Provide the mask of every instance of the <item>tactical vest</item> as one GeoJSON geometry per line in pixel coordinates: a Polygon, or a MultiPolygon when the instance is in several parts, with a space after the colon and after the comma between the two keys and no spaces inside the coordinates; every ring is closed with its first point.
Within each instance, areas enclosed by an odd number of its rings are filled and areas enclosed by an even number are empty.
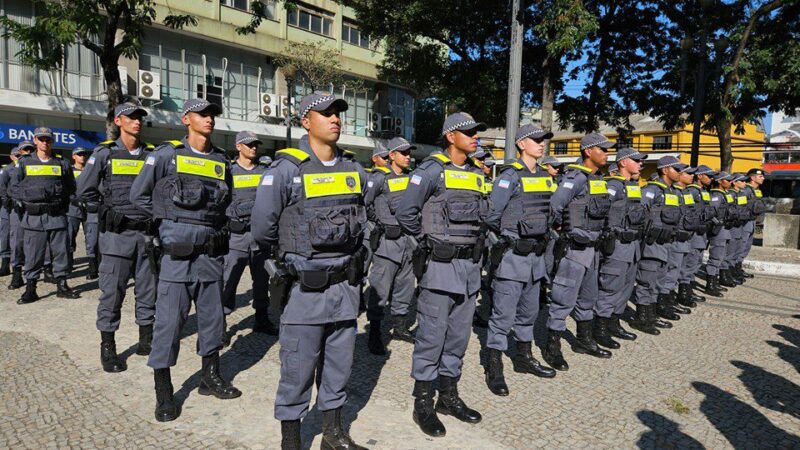
{"type": "Polygon", "coordinates": [[[714,207],[716,218],[723,223],[730,219],[733,219],[733,214],[731,209],[733,202],[733,197],[722,189],[711,189],[711,195],[720,199],[720,204],[714,207]]]}
{"type": "Polygon", "coordinates": [[[301,255],[307,258],[324,258],[351,255],[361,244],[367,219],[363,200],[359,164],[348,157],[341,158],[334,166],[328,167],[302,150],[289,148],[276,152],[276,161],[284,159],[297,166],[299,173],[296,178],[300,181],[300,191],[297,195],[297,200],[284,208],[279,220],[279,246],[281,254],[292,253],[301,255]]]}
{"type": "Polygon", "coordinates": [[[751,220],[750,213],[750,208],[748,205],[747,196],[742,192],[734,190],[729,191],[734,197],[733,207],[735,218],[741,222],[745,222],[751,220]]]}
{"type": "MultiPolygon", "coordinates": [[[[143,150],[137,155],[132,154],[126,149],[109,149],[110,151],[105,168],[104,181],[102,191],[103,203],[106,207],[111,208],[117,213],[130,217],[136,217],[141,216],[141,212],[130,202],[130,193],[132,185],[136,177],[144,166],[146,158],[151,152],[143,150]]],[[[111,145],[112,141],[103,144],[111,145]]]]}
{"type": "Polygon", "coordinates": [[[652,204],[650,208],[651,218],[653,222],[654,226],[661,228],[670,230],[678,228],[681,216],[680,203],[679,197],[666,185],[659,181],[650,181],[647,186],[656,186],[662,193],[662,200],[657,204],[652,204]]]}
{"type": "Polygon", "coordinates": [[[231,172],[233,180],[233,188],[232,192],[231,203],[228,208],[228,217],[244,224],[249,224],[253,206],[255,202],[257,190],[262,174],[267,170],[268,166],[263,164],[258,164],[250,170],[244,169],[234,161],[231,164],[231,172]]]}
{"type": "Polygon", "coordinates": [[[710,203],[711,198],[710,193],[701,186],[697,184],[689,184],[686,190],[690,192],[693,196],[698,209],[700,210],[701,222],[705,225],[715,217],[715,208],[710,203]]]}
{"type": "Polygon", "coordinates": [[[484,185],[483,183],[484,188],[484,192],[487,196],[490,195],[493,189],[493,180],[487,177],[484,177],[484,185]]]}
{"type": "MultiPolygon", "coordinates": [[[[407,173],[396,174],[392,171],[390,171],[383,179],[383,189],[380,195],[375,198],[374,203],[374,208],[377,219],[382,225],[392,227],[400,227],[394,215],[401,198],[407,188],[409,181],[409,177],[407,173]]],[[[393,229],[392,233],[397,232],[393,229]]]]}
{"type": "Polygon", "coordinates": [[[550,219],[550,199],[552,195],[554,183],[551,176],[544,170],[540,169],[535,172],[530,172],[522,163],[514,162],[505,170],[514,172],[519,180],[519,189],[518,194],[512,196],[502,214],[501,219],[501,229],[517,233],[521,239],[539,238],[549,231],[550,219]]]}
{"type": "Polygon", "coordinates": [[[751,212],[751,219],[754,219],[759,216],[766,212],[766,205],[763,199],[763,195],[760,189],[754,187],[750,185],[745,186],[748,202],[751,212]]]}
{"type": "Polygon", "coordinates": [[[622,177],[606,177],[608,187],[613,187],[620,191],[624,190],[624,195],[619,199],[612,202],[609,210],[608,219],[608,227],[616,232],[635,231],[642,231],[646,225],[647,215],[646,211],[641,202],[641,189],[637,181],[626,180],[622,177]]]}
{"type": "Polygon", "coordinates": [[[674,186],[675,193],[680,197],[680,203],[681,219],[679,225],[681,229],[692,232],[699,231],[704,227],[704,223],[702,220],[702,205],[696,203],[692,192],[678,186],[674,186]]]}
{"type": "Polygon", "coordinates": [[[72,168],[73,176],[76,179],[76,181],[82,172],[82,169],[78,169],[74,167],[72,168]]]}
{"type": "Polygon", "coordinates": [[[62,162],[59,158],[53,156],[46,162],[42,162],[35,156],[28,156],[24,158],[24,177],[20,182],[18,186],[22,201],[26,203],[37,204],[53,204],[64,202],[65,196],[63,181],[62,162]]]}
{"type": "Polygon", "coordinates": [[[482,225],[487,213],[488,207],[483,188],[484,176],[478,169],[468,163],[464,169],[455,166],[449,158],[442,154],[434,154],[424,160],[440,165],[443,171],[437,182],[435,189],[432,195],[424,205],[422,211],[422,230],[427,237],[435,242],[457,245],[475,245],[481,237],[482,225]]]}
{"type": "Polygon", "coordinates": [[[565,209],[562,223],[562,227],[566,232],[577,229],[593,232],[602,231],[605,226],[611,203],[608,193],[606,182],[601,175],[591,173],[591,169],[579,164],[570,164],[567,169],[577,171],[587,178],[587,187],[577,196],[572,199],[565,209]]]}
{"type": "Polygon", "coordinates": [[[226,221],[225,210],[229,203],[230,193],[226,180],[226,171],[227,161],[223,151],[216,149],[207,154],[196,153],[187,148],[179,141],[167,141],[161,151],[172,151],[172,162],[169,166],[167,175],[157,181],[152,195],[153,207],[153,218],[158,219],[168,219],[176,222],[215,227],[220,225],[226,221]]]}

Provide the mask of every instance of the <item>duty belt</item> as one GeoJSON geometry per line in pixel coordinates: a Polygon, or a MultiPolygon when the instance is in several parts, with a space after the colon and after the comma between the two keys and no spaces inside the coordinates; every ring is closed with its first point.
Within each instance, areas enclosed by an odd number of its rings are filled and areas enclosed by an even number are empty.
{"type": "Polygon", "coordinates": [[[237,234],[243,234],[250,231],[251,227],[250,223],[231,219],[228,225],[231,232],[237,234]]]}
{"type": "Polygon", "coordinates": [[[675,241],[678,242],[685,242],[691,239],[692,235],[692,232],[684,230],[675,230],[675,241]]]}
{"type": "Polygon", "coordinates": [[[580,251],[585,250],[591,248],[596,248],[598,242],[597,240],[589,241],[584,243],[575,241],[573,238],[569,238],[570,249],[580,251]]]}
{"type": "Polygon", "coordinates": [[[66,208],[64,204],[60,202],[56,203],[33,203],[23,202],[24,207],[25,211],[30,215],[37,216],[45,214],[54,215],[58,215],[66,213],[66,208]]]}
{"type": "Polygon", "coordinates": [[[519,239],[513,242],[512,249],[513,253],[522,256],[527,256],[533,252],[536,256],[541,256],[546,250],[549,240],[549,234],[545,234],[538,238],[532,239],[519,239]]]}
{"type": "Polygon", "coordinates": [[[402,230],[399,226],[395,225],[383,225],[384,231],[384,236],[390,240],[394,240],[399,239],[402,235],[402,230]]]}
{"type": "Polygon", "coordinates": [[[217,257],[227,255],[229,248],[229,233],[220,231],[210,236],[205,244],[181,243],[164,244],[163,247],[165,253],[171,256],[173,260],[190,260],[201,255],[206,255],[210,257],[217,257]]]}
{"type": "Polygon", "coordinates": [[[618,230],[614,232],[616,237],[620,242],[625,244],[640,240],[642,237],[642,231],[638,230],[618,230]]]}
{"type": "Polygon", "coordinates": [[[449,244],[432,242],[431,245],[431,257],[433,261],[440,262],[450,262],[455,259],[470,259],[477,263],[480,259],[482,250],[476,245],[464,245],[460,246],[449,244]]]}
{"type": "Polygon", "coordinates": [[[301,290],[305,292],[322,292],[334,285],[348,280],[348,274],[346,268],[336,272],[329,272],[326,270],[311,270],[297,271],[290,264],[289,269],[290,273],[300,284],[301,290]]]}

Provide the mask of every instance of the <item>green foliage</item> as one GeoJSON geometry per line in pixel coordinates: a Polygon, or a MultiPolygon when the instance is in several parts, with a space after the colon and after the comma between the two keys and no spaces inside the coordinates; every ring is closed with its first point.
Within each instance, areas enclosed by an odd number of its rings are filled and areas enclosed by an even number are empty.
{"type": "MultiPolygon", "coordinates": [[[[247,25],[236,28],[236,32],[241,35],[251,34],[255,33],[258,28],[265,19],[269,19],[268,8],[266,3],[261,0],[252,0],[250,4],[251,20],[247,25]]],[[[288,11],[296,7],[296,3],[292,1],[284,1],[283,4],[284,8],[288,11]]]]}
{"type": "Polygon", "coordinates": [[[352,90],[364,90],[364,82],[346,76],[340,61],[342,52],[318,41],[306,41],[302,43],[294,43],[287,45],[281,54],[275,57],[275,65],[297,72],[297,77],[301,77],[314,89],[329,90],[329,86],[352,90]]]}

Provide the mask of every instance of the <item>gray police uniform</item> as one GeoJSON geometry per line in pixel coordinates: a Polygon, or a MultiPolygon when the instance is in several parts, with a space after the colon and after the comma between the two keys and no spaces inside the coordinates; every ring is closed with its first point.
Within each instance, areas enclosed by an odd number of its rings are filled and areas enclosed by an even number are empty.
{"type": "Polygon", "coordinates": [[[551,200],[551,207],[554,223],[569,240],[569,246],[564,257],[558,263],[558,267],[552,283],[551,293],[552,301],[549,308],[548,329],[555,331],[564,331],[566,327],[566,319],[571,313],[577,322],[591,321],[594,316],[594,309],[598,296],[598,277],[599,255],[595,246],[605,225],[610,205],[606,182],[602,177],[581,164],[570,164],[551,200]]]}
{"type": "Polygon", "coordinates": [[[674,239],[674,234],[680,220],[680,200],[670,187],[659,181],[650,181],[642,190],[642,204],[648,208],[651,222],[642,252],[642,258],[638,266],[635,291],[636,303],[640,305],[651,305],[656,303],[659,292],[659,280],[667,270],[670,250],[670,245],[674,239]]]}
{"type": "MultiPolygon", "coordinates": [[[[86,254],[89,259],[96,259],[98,254],[97,248],[99,243],[98,214],[98,207],[97,203],[86,203],[83,205],[76,205],[72,201],[67,212],[70,243],[70,267],[72,268],[76,249],[78,229],[83,225],[84,233],[86,254]]],[[[79,184],[80,175],[88,168],[80,169],[73,167],[73,174],[77,184],[79,184]]]]}
{"type": "Polygon", "coordinates": [[[17,180],[15,173],[18,169],[19,163],[15,162],[6,166],[0,175],[0,189],[2,189],[3,195],[4,208],[8,208],[9,226],[9,240],[10,262],[12,268],[22,268],[25,262],[24,251],[23,229],[20,225],[22,218],[22,214],[21,209],[16,205],[19,203],[14,200],[17,180]]]}
{"type": "Polygon", "coordinates": [[[766,206],[763,200],[763,194],[759,189],[748,184],[743,188],[742,192],[746,198],[748,210],[749,208],[749,219],[743,227],[743,243],[737,259],[737,263],[741,264],[749,253],[752,246],[756,220],[766,211],[766,206]]]}
{"type": "Polygon", "coordinates": [[[710,194],[697,184],[690,184],[684,190],[684,194],[685,203],[693,202],[693,207],[696,211],[699,222],[689,242],[689,252],[684,256],[684,260],[680,270],[679,284],[689,284],[693,282],[695,275],[700,268],[702,261],[702,255],[708,243],[708,239],[706,233],[710,222],[714,214],[709,204],[710,198],[710,194]]]}
{"type": "Polygon", "coordinates": [[[188,315],[193,299],[195,303],[198,331],[198,354],[203,357],[213,355],[222,348],[223,321],[222,302],[223,276],[223,261],[229,236],[221,230],[227,220],[225,211],[230,201],[231,178],[230,165],[222,149],[213,146],[208,154],[192,149],[185,139],[165,142],[147,157],[143,167],[133,183],[130,194],[130,202],[159,222],[158,231],[164,253],[162,257],[157,291],[156,310],[151,351],[147,365],[155,369],[168,368],[176,364],[180,346],[180,331],[188,315]]]}
{"type": "Polygon", "coordinates": [[[359,307],[359,281],[353,284],[344,275],[351,264],[363,267],[354,255],[363,253],[363,230],[366,224],[366,212],[363,203],[363,191],[366,186],[366,173],[349,152],[338,152],[332,166],[321,162],[310,148],[307,135],[301,138],[299,149],[287,149],[276,152],[275,161],[262,176],[252,214],[259,219],[252,223],[252,236],[260,246],[278,246],[282,261],[297,281],[293,283],[286,306],[281,316],[280,335],[281,374],[275,401],[275,418],[282,421],[302,419],[308,412],[315,372],[319,370],[317,406],[322,412],[342,407],[347,398],[346,388],[351,372],[356,334],[356,319],[359,307]]]}
{"type": "Polygon", "coordinates": [[[533,342],[534,324],[538,316],[540,296],[540,283],[547,279],[547,269],[544,255],[550,236],[550,198],[556,186],[549,174],[537,166],[531,171],[520,161],[516,161],[505,168],[495,181],[489,201],[490,207],[486,222],[490,229],[500,235],[505,250],[499,263],[494,272],[492,312],[488,322],[487,347],[501,351],[508,350],[508,334],[513,330],[517,342],[533,342]]]}
{"type": "Polygon", "coordinates": [[[377,167],[371,176],[373,200],[366,204],[382,233],[378,245],[375,251],[369,276],[368,303],[367,316],[369,321],[382,321],[385,307],[391,299],[390,315],[403,317],[407,314],[414,294],[415,280],[411,263],[411,256],[413,249],[408,236],[404,235],[395,217],[398,204],[409,183],[409,176],[405,173],[397,174],[390,170],[386,172],[377,167]]]}
{"type": "Polygon", "coordinates": [[[608,193],[612,202],[608,218],[608,227],[615,235],[614,252],[602,258],[599,271],[599,295],[594,314],[600,317],[609,318],[615,314],[619,315],[623,314],[634,289],[638,263],[641,258],[641,239],[647,219],[647,213],[641,201],[641,191],[638,181],[630,181],[618,176],[606,177],[608,193]]]}
{"type": "Polygon", "coordinates": [[[16,180],[12,195],[16,195],[15,200],[23,203],[24,211],[20,225],[25,231],[24,247],[25,261],[24,276],[26,280],[37,280],[44,266],[46,250],[49,246],[52,256],[53,273],[56,278],[67,278],[69,267],[68,247],[69,243],[66,214],[71,196],[75,191],[76,187],[72,169],[67,161],[53,155],[46,161],[42,161],[33,153],[20,158],[18,169],[14,173],[16,180]]]}
{"type": "Polygon", "coordinates": [[[265,266],[267,255],[260,250],[251,233],[251,214],[255,202],[258,185],[262,175],[266,170],[268,166],[264,164],[256,164],[252,169],[246,169],[234,161],[231,165],[231,171],[233,178],[232,200],[227,210],[228,223],[231,233],[229,253],[225,256],[224,271],[223,310],[226,316],[234,311],[236,305],[235,298],[238,285],[245,268],[249,266],[252,282],[253,308],[257,311],[267,312],[268,306],[268,289],[269,281],[265,266]]]}
{"type": "Polygon", "coordinates": [[[10,178],[8,172],[13,165],[13,162],[0,168],[0,259],[11,259],[10,230],[10,216],[12,208],[12,203],[7,195],[7,191],[10,178]]]}
{"type": "Polygon", "coordinates": [[[458,167],[444,154],[435,153],[421,163],[411,175],[408,187],[398,206],[395,217],[405,233],[416,237],[421,245],[427,245],[431,252],[427,267],[419,282],[420,291],[417,301],[417,328],[411,375],[416,381],[432,381],[440,376],[458,379],[461,373],[463,359],[468,343],[477,295],[480,289],[481,271],[480,263],[484,237],[482,231],[483,222],[487,212],[487,200],[484,194],[482,173],[469,159],[464,168],[458,167]]]}
{"type": "MultiPolygon", "coordinates": [[[[121,310],[129,279],[134,276],[135,317],[137,325],[144,326],[154,323],[157,279],[148,262],[145,247],[154,227],[149,214],[131,203],[130,194],[134,181],[143,168],[153,146],[148,144],[141,144],[135,151],[128,151],[122,140],[102,142],[93,152],[78,180],[77,200],[89,208],[99,210],[102,215],[102,232],[99,238],[100,251],[103,257],[99,266],[99,286],[101,291],[97,311],[96,328],[102,332],[114,332],[118,330],[121,317],[121,310]]],[[[90,228],[86,226],[87,240],[90,228]]]]}
{"type": "Polygon", "coordinates": [[[684,258],[690,251],[691,247],[690,242],[695,230],[700,224],[700,214],[694,203],[693,196],[689,193],[684,192],[684,189],[676,185],[672,185],[672,191],[673,195],[677,196],[680,214],[680,219],[674,230],[674,241],[668,247],[668,259],[667,270],[659,277],[658,286],[660,294],[667,294],[678,290],[679,279],[684,262],[684,258]]]}
{"type": "Polygon", "coordinates": [[[730,240],[728,241],[723,269],[732,269],[737,263],[737,259],[743,246],[743,226],[749,217],[749,211],[747,210],[746,197],[734,189],[728,189],[727,194],[731,196],[733,200],[729,205],[730,240]]]}
{"type": "Polygon", "coordinates": [[[710,194],[710,200],[709,204],[714,208],[716,220],[719,222],[709,234],[709,256],[706,268],[707,275],[712,277],[719,276],[720,270],[724,270],[728,268],[726,264],[726,252],[731,236],[731,208],[733,201],[733,197],[721,189],[711,189],[710,194]]]}

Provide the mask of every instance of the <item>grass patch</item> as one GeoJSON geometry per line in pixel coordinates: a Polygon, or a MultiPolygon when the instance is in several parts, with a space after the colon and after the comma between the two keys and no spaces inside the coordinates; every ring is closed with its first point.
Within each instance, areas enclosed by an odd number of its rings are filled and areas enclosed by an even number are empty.
{"type": "Polygon", "coordinates": [[[669,408],[669,409],[678,414],[686,414],[690,412],[690,408],[681,400],[676,398],[668,398],[663,401],[669,408]]]}

